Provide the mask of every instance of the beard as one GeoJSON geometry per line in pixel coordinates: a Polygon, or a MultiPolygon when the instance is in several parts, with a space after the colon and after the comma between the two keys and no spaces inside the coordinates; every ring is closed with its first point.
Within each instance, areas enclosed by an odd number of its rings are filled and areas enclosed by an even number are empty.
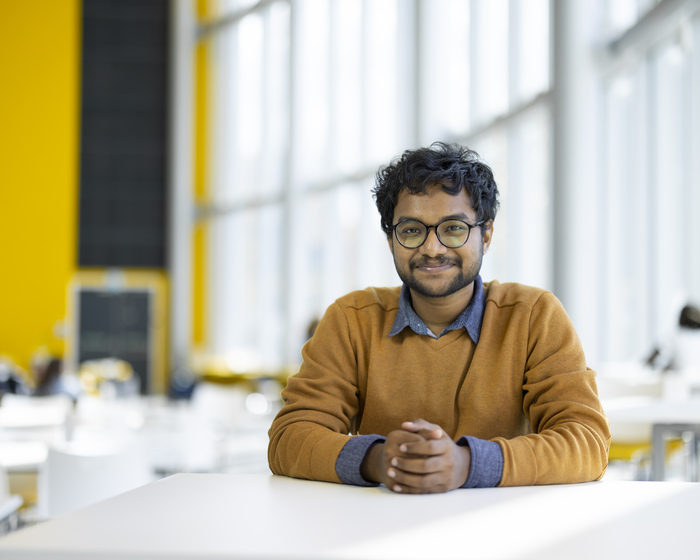
{"type": "Polygon", "coordinates": [[[473,283],[480,271],[483,258],[483,247],[479,247],[478,255],[465,271],[462,259],[458,257],[451,258],[431,259],[418,255],[409,261],[409,271],[399,267],[395,259],[395,265],[398,275],[404,284],[416,293],[428,298],[443,298],[453,294],[473,283]],[[459,272],[448,283],[436,285],[422,282],[415,276],[414,272],[416,268],[424,265],[439,266],[445,264],[450,264],[459,272]]]}

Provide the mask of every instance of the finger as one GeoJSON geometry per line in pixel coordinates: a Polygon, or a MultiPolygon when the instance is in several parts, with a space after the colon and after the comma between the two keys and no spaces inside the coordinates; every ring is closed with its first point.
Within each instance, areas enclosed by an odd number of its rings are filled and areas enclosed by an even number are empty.
{"type": "Polygon", "coordinates": [[[418,494],[444,492],[449,488],[449,476],[442,472],[423,475],[402,472],[396,469],[390,469],[390,475],[388,478],[387,487],[395,492],[413,494],[418,494]]]}
{"type": "Polygon", "coordinates": [[[418,419],[416,420],[402,423],[402,429],[409,432],[418,434],[428,439],[439,439],[443,437],[445,433],[440,426],[428,422],[422,419],[418,419]]]}
{"type": "Polygon", "coordinates": [[[391,459],[389,466],[389,470],[400,471],[404,473],[424,475],[431,474],[444,470],[444,461],[442,456],[432,456],[428,457],[413,458],[399,457],[395,457],[391,459]]]}
{"type": "Polygon", "coordinates": [[[414,432],[422,430],[430,430],[441,429],[439,425],[432,423],[420,418],[414,420],[402,423],[402,429],[409,431],[414,432]]]}
{"type": "Polygon", "coordinates": [[[434,494],[447,492],[450,489],[442,486],[426,487],[411,487],[397,484],[392,487],[388,488],[396,493],[415,495],[434,494]]]}
{"type": "Polygon", "coordinates": [[[409,457],[425,457],[442,455],[448,452],[453,442],[448,438],[442,438],[437,440],[433,439],[410,442],[405,442],[399,445],[398,449],[400,453],[392,456],[409,457]]]}
{"type": "Polygon", "coordinates": [[[418,434],[411,433],[401,430],[397,430],[389,433],[386,440],[384,443],[384,448],[387,458],[400,454],[400,447],[405,444],[410,443],[416,443],[426,440],[418,434]]]}

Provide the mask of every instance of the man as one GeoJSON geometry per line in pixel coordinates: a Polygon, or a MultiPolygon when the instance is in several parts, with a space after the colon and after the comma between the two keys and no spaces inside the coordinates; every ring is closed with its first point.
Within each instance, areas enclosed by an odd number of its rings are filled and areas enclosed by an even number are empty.
{"type": "Polygon", "coordinates": [[[374,194],[397,272],[404,285],[400,288],[370,288],[348,294],[331,305],[302,352],[303,364],[283,392],[284,405],[270,428],[269,463],[274,474],[360,485],[383,484],[394,492],[415,493],[443,492],[462,487],[483,487],[581,482],[599,479],[606,470],[610,433],[596,392],[595,373],[588,368],[577,335],[561,304],[550,292],[517,284],[483,283],[479,273],[484,255],[490,246],[499,193],[491,171],[474,152],[456,145],[438,143],[409,152],[378,172],[374,194]]]}

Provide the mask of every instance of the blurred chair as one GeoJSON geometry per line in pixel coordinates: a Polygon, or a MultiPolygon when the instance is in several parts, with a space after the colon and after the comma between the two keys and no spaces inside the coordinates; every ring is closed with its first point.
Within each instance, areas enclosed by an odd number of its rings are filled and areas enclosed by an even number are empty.
{"type": "Polygon", "coordinates": [[[229,384],[222,384],[203,381],[197,384],[192,394],[191,403],[192,410],[197,416],[210,423],[216,428],[228,431],[235,429],[247,420],[246,397],[251,391],[250,384],[246,382],[229,384]]]}
{"type": "Polygon", "coordinates": [[[251,389],[247,382],[240,383],[224,384],[201,381],[195,387],[190,402],[188,420],[183,436],[183,470],[191,472],[221,472],[225,468],[227,443],[238,427],[245,423],[247,415],[245,400],[251,389]]]}
{"type": "Polygon", "coordinates": [[[81,442],[94,441],[109,441],[113,444],[125,444],[134,440],[137,436],[144,423],[143,403],[137,398],[116,398],[112,399],[83,393],[77,400],[72,428],[71,441],[81,442]]]}
{"type": "MultiPolygon", "coordinates": [[[[596,381],[600,398],[605,409],[606,403],[622,398],[645,399],[662,397],[662,374],[638,362],[612,362],[600,364],[597,368],[597,376],[596,381]]],[[[649,478],[651,455],[651,424],[614,422],[610,424],[611,438],[609,461],[619,465],[626,464],[630,473],[629,477],[638,480],[645,480],[649,478]]]]}
{"type": "Polygon", "coordinates": [[[98,445],[92,442],[83,444],[75,443],[66,445],[64,449],[53,448],[49,450],[46,463],[40,468],[38,486],[37,519],[47,519],[71,512],[86,506],[154,481],[145,450],[141,445],[98,445]]]}
{"type": "MultiPolygon", "coordinates": [[[[639,406],[660,399],[674,398],[673,391],[669,391],[669,382],[674,374],[652,369],[647,365],[636,362],[601,363],[597,368],[598,375],[596,381],[600,398],[604,408],[608,405],[617,406],[623,402],[633,406],[639,406]]],[[[609,455],[610,466],[622,467],[629,473],[627,477],[637,480],[649,480],[652,475],[652,422],[625,422],[617,420],[610,422],[611,440],[609,455]]],[[[670,439],[666,448],[666,459],[678,459],[677,455],[686,448],[679,433],[678,436],[670,439]]]]}

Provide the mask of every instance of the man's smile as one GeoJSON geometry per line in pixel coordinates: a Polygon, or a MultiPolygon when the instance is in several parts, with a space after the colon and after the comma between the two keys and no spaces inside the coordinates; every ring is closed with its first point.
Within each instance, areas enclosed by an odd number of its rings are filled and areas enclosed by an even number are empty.
{"type": "Polygon", "coordinates": [[[417,266],[416,269],[426,273],[439,273],[445,271],[453,266],[450,262],[446,264],[438,265],[425,265],[417,266]]]}
{"type": "Polygon", "coordinates": [[[414,270],[419,270],[422,272],[430,274],[435,274],[443,272],[455,266],[461,267],[461,264],[448,259],[430,260],[421,259],[420,261],[411,263],[411,268],[414,270]]]}

